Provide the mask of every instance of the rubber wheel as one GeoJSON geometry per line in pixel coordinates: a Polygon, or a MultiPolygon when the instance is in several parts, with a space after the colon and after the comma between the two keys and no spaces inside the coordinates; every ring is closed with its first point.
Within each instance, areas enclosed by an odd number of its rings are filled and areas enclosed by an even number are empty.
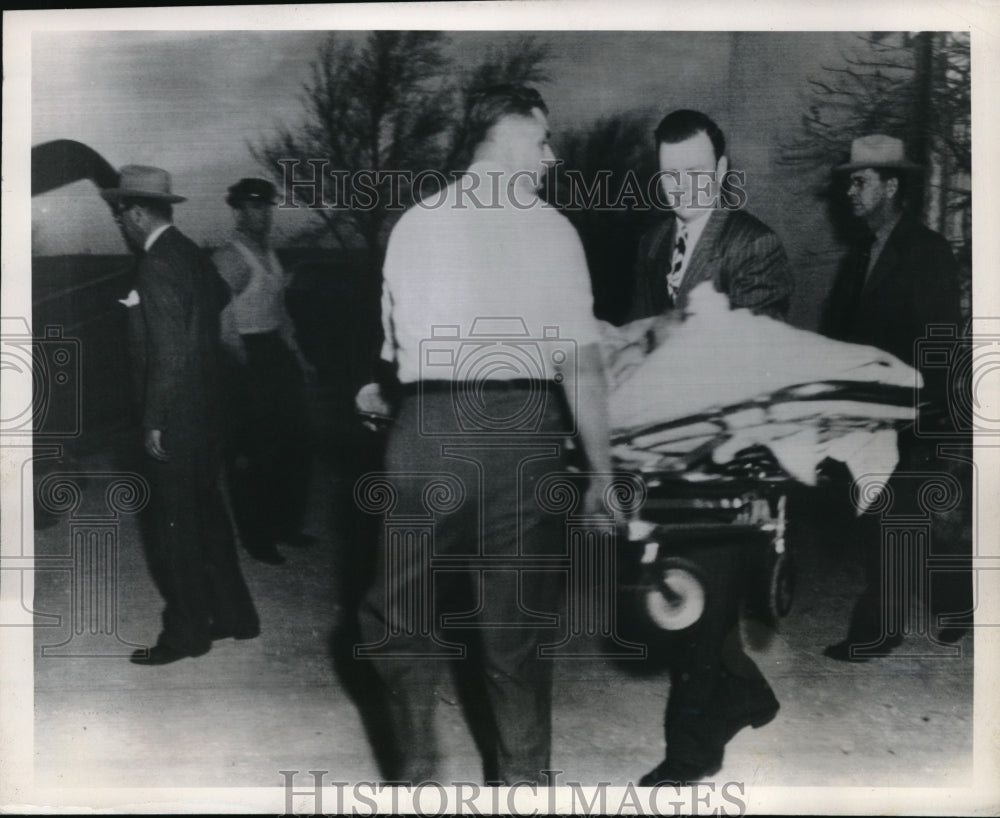
{"type": "Polygon", "coordinates": [[[705,588],[698,575],[698,570],[695,565],[681,558],[668,558],[655,565],[652,586],[646,591],[645,602],[646,611],[653,623],[663,630],[676,631],[689,627],[698,621],[705,609],[706,599],[705,588]]]}

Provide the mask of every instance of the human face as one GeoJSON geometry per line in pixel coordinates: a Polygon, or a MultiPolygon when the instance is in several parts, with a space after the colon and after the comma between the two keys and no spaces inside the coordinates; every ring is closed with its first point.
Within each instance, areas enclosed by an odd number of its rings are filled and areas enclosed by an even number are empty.
{"type": "Polygon", "coordinates": [[[717,206],[719,186],[728,168],[728,160],[724,155],[717,160],[710,137],[703,131],[678,143],[660,143],[658,155],[661,174],[660,183],[664,196],[662,201],[672,208],[677,217],[686,222],[717,206]]]}
{"type": "Polygon", "coordinates": [[[524,188],[529,187],[534,191],[540,188],[548,168],[556,160],[549,144],[549,128],[546,115],[539,109],[534,108],[530,117],[518,116],[506,116],[496,124],[492,138],[503,157],[506,168],[514,178],[515,185],[524,188]]]}
{"type": "Polygon", "coordinates": [[[847,194],[854,215],[866,220],[872,228],[876,228],[884,222],[891,209],[891,202],[897,183],[895,179],[883,181],[875,170],[870,167],[850,173],[847,194]]]}
{"type": "Polygon", "coordinates": [[[134,203],[125,205],[119,204],[114,207],[114,218],[129,248],[135,251],[141,251],[145,241],[145,229],[143,225],[143,219],[144,213],[139,205],[134,203]]]}
{"type": "Polygon", "coordinates": [[[266,238],[270,233],[273,215],[273,205],[264,201],[244,201],[236,211],[236,218],[237,226],[240,231],[261,239],[266,238]]]}

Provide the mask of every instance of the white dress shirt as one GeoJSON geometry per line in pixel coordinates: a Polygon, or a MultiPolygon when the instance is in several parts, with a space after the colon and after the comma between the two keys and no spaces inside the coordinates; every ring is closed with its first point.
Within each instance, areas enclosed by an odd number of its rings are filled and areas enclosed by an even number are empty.
{"type": "Polygon", "coordinates": [[[583,249],[575,229],[562,214],[521,187],[509,193],[488,174],[496,172],[487,165],[474,164],[460,181],[405,212],[390,236],[383,271],[382,317],[386,336],[381,357],[398,363],[398,378],[404,383],[425,379],[455,380],[552,378],[571,344],[578,348],[599,341],[599,328],[593,313],[593,296],[583,249]]]}

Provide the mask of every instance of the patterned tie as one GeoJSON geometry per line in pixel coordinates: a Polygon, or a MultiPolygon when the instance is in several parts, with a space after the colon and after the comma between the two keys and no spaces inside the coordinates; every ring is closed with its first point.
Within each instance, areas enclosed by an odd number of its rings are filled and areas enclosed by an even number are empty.
{"type": "Polygon", "coordinates": [[[676,301],[677,294],[679,290],[683,275],[683,270],[687,241],[687,230],[685,224],[678,219],[676,238],[672,258],[671,269],[667,276],[667,285],[668,293],[672,301],[676,301]]]}

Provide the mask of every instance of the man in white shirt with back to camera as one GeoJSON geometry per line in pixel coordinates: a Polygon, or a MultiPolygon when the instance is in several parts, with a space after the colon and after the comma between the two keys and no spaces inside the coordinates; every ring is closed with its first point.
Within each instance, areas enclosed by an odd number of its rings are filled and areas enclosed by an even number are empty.
{"type": "MultiPolygon", "coordinates": [[[[455,654],[455,636],[441,636],[442,616],[457,617],[475,639],[465,655],[478,657],[491,710],[491,735],[484,747],[486,779],[509,785],[519,782],[545,783],[550,760],[552,659],[539,657],[540,644],[558,642],[558,628],[539,628],[538,612],[557,614],[565,576],[554,570],[521,570],[516,560],[565,554],[563,521],[540,506],[534,490],[545,476],[565,471],[565,439],[575,431],[589,470],[606,475],[610,469],[605,383],[590,281],[581,242],[568,220],[536,195],[551,160],[546,105],[534,89],[500,85],[475,95],[466,119],[468,169],[454,184],[420,202],[403,215],[390,236],[384,267],[382,360],[397,371],[399,401],[387,443],[386,472],[396,499],[391,515],[433,514],[433,559],[448,562],[448,571],[431,571],[431,553],[419,547],[397,550],[387,535],[380,544],[377,578],[360,610],[362,633],[386,687],[393,740],[391,779],[412,782],[432,780],[439,770],[433,723],[436,679],[441,656],[455,654]],[[433,500],[431,488],[438,477],[454,490],[449,500],[433,500]],[[406,617],[415,610],[431,625],[415,628],[406,617]]],[[[594,477],[583,500],[585,510],[600,511],[606,479],[594,477]]],[[[378,406],[377,389],[369,384],[358,396],[359,409],[378,406]]]]}

